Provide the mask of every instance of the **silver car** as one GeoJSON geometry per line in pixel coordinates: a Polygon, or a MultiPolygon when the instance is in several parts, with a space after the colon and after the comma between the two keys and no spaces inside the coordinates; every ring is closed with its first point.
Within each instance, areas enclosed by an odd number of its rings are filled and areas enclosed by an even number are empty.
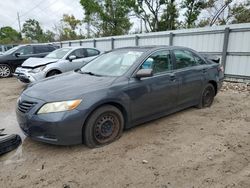
{"type": "Polygon", "coordinates": [[[23,63],[21,67],[18,67],[13,75],[17,78],[22,82],[27,83],[33,82],[55,75],[74,70],[82,67],[101,53],[99,50],[93,48],[75,47],[65,47],[56,50],[50,53],[43,58],[29,58],[23,63]]]}

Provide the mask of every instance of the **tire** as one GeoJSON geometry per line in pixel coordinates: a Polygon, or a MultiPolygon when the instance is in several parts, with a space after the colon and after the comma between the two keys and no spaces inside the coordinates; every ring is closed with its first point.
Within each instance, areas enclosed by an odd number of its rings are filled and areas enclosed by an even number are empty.
{"type": "Polygon", "coordinates": [[[11,76],[12,75],[12,71],[10,66],[5,64],[0,64],[0,78],[6,78],[11,76]]]}
{"type": "Polygon", "coordinates": [[[124,119],[123,115],[119,109],[111,105],[106,105],[97,109],[91,114],[86,123],[84,128],[83,129],[83,138],[84,142],[89,148],[93,148],[102,146],[110,143],[116,140],[121,137],[123,131],[124,125],[124,119]]]}
{"type": "Polygon", "coordinates": [[[210,107],[212,104],[214,100],[215,95],[216,93],[215,94],[215,89],[213,85],[209,83],[210,84],[207,84],[202,93],[202,94],[199,105],[196,107],[201,108],[203,108],[210,107]]]}
{"type": "Polygon", "coordinates": [[[56,75],[61,74],[61,72],[57,70],[53,70],[49,72],[46,76],[46,77],[50,77],[56,75]]]}

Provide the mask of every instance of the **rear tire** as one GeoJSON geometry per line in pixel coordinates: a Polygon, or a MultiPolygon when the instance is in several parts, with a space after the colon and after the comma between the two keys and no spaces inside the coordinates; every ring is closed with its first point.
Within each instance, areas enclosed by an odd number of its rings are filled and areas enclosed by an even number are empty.
{"type": "Polygon", "coordinates": [[[199,108],[203,108],[210,107],[212,104],[214,100],[214,98],[216,94],[214,86],[212,84],[208,83],[204,89],[201,97],[200,102],[197,106],[199,108]]]}
{"type": "Polygon", "coordinates": [[[12,70],[10,66],[5,64],[0,64],[0,78],[6,78],[11,76],[12,74],[12,70]]]}
{"type": "Polygon", "coordinates": [[[84,128],[83,129],[84,142],[88,147],[93,148],[102,146],[110,143],[116,140],[121,137],[123,131],[124,125],[124,119],[123,115],[120,110],[115,107],[111,105],[106,105],[97,109],[91,114],[86,123],[84,128]]]}
{"type": "Polygon", "coordinates": [[[53,70],[49,72],[46,76],[46,77],[50,77],[56,75],[61,74],[61,72],[57,70],[53,70]]]}

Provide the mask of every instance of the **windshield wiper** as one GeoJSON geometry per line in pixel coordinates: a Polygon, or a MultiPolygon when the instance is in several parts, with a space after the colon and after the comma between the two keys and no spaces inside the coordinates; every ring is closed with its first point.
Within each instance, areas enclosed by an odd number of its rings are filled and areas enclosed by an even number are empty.
{"type": "Polygon", "coordinates": [[[85,72],[80,69],[78,69],[74,71],[81,73],[82,74],[87,74],[93,76],[102,76],[97,74],[96,74],[92,72],[85,72]]]}

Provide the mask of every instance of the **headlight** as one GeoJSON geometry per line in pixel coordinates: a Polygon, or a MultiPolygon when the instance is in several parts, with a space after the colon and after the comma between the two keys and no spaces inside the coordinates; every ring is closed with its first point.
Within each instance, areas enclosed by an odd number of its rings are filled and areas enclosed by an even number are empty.
{"type": "Polygon", "coordinates": [[[32,73],[37,73],[44,70],[46,67],[47,66],[43,66],[36,68],[31,70],[31,71],[28,72],[32,73]]]}
{"type": "Polygon", "coordinates": [[[45,104],[41,107],[37,113],[38,114],[43,114],[55,112],[59,112],[72,110],[76,108],[80,104],[82,100],[80,99],[78,100],[74,100],[58,102],[54,102],[45,104]]]}

